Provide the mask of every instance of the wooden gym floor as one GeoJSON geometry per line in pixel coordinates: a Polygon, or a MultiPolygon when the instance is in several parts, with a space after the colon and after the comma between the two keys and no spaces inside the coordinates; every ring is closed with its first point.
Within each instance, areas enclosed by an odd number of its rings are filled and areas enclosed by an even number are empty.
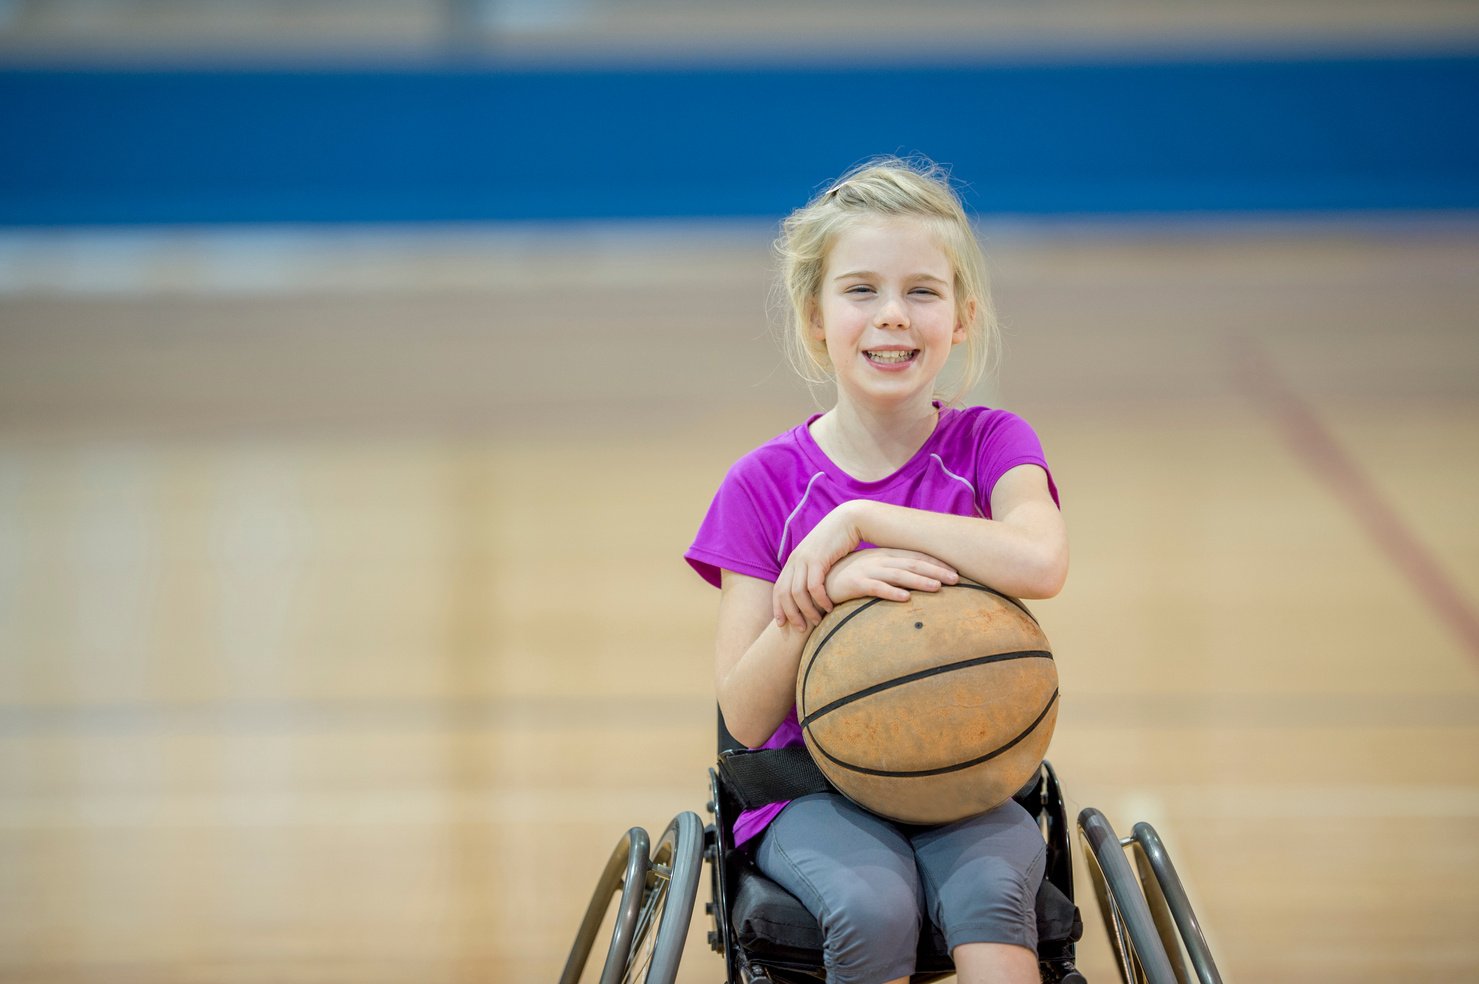
{"type": "MultiPolygon", "coordinates": [[[[4,982],[487,982],[554,980],[603,859],[629,825],[659,831],[676,811],[701,810],[714,743],[709,647],[716,597],[679,558],[728,462],[808,412],[765,332],[768,229],[733,226],[332,232],[7,234],[0,241],[0,974],[4,982]]],[[[1051,753],[1076,809],[1097,805],[1122,832],[1148,818],[1169,842],[1230,981],[1472,979],[1479,971],[1479,326],[1479,227],[1470,216],[1264,222],[994,225],[985,229],[1008,339],[1003,373],[977,397],[1021,412],[1038,426],[1062,489],[1073,538],[1073,573],[1062,597],[1036,606],[1059,655],[1065,702],[1051,753]]],[[[1089,926],[1080,964],[1099,983],[1114,979],[1091,893],[1080,891],[1089,926]]],[[[721,979],[697,916],[681,980],[721,979]]]]}

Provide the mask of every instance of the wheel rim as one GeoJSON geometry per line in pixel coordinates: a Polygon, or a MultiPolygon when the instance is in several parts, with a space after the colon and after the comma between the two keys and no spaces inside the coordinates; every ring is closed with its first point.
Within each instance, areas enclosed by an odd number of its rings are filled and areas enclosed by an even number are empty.
{"type": "Polygon", "coordinates": [[[1106,928],[1115,945],[1124,984],[1176,984],[1177,979],[1164,949],[1146,899],[1125,855],[1124,846],[1103,814],[1092,807],[1080,811],[1078,827],[1086,849],[1085,854],[1094,863],[1089,866],[1106,928]]]}
{"type": "Polygon", "coordinates": [[[646,868],[641,901],[622,984],[672,984],[676,976],[691,918],[703,861],[703,827],[696,814],[686,812],[675,817],[659,841],[646,868]]]}
{"type": "Polygon", "coordinates": [[[1117,968],[1124,984],[1148,984],[1118,905],[1109,891],[1104,874],[1093,851],[1089,850],[1085,854],[1089,862],[1090,873],[1102,918],[1115,953],[1117,968]]]}
{"type": "Polygon", "coordinates": [[[640,909],[623,984],[645,984],[648,978],[658,937],[657,929],[661,926],[671,885],[672,871],[671,866],[654,863],[648,871],[642,904],[640,909]]]}

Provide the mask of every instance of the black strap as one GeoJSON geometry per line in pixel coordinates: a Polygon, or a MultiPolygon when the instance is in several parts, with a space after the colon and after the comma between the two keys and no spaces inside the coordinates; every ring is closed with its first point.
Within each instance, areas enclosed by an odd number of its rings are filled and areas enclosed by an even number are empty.
{"type": "Polygon", "coordinates": [[[813,793],[828,791],[834,788],[823,775],[803,745],[776,749],[732,750],[723,752],[719,759],[719,770],[726,784],[742,808],[747,810],[813,793]]]}
{"type": "MultiPolygon", "coordinates": [[[[725,784],[743,809],[750,810],[772,803],[788,801],[807,794],[838,790],[822,773],[805,746],[793,746],[777,749],[730,749],[719,754],[719,771],[725,784]]],[[[1035,772],[1013,798],[1035,813],[1029,799],[1037,790],[1040,776],[1035,772]]]]}

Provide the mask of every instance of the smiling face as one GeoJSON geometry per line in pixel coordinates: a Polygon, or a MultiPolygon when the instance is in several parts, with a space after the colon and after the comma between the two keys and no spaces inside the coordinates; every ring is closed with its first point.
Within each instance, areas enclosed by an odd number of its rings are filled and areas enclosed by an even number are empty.
{"type": "Polygon", "coordinates": [[[966,338],[966,324],[974,312],[958,310],[953,265],[930,225],[917,217],[880,217],[851,222],[836,236],[829,251],[811,318],[812,337],[824,344],[837,381],[839,397],[883,410],[913,401],[927,403],[953,346],[966,338]]]}

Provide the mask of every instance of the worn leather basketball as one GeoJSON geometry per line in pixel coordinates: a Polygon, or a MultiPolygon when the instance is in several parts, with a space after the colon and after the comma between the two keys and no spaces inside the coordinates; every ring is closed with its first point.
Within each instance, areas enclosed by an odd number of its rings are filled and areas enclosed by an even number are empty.
{"type": "Polygon", "coordinates": [[[844,794],[871,811],[900,821],[922,824],[946,823],[990,810],[1018,792],[1040,766],[1055,726],[1058,704],[1057,674],[1049,643],[1033,616],[1018,600],[964,580],[935,592],[914,591],[906,603],[864,597],[838,606],[813,631],[803,651],[797,682],[797,711],[807,747],[823,773],[844,794]]]}

